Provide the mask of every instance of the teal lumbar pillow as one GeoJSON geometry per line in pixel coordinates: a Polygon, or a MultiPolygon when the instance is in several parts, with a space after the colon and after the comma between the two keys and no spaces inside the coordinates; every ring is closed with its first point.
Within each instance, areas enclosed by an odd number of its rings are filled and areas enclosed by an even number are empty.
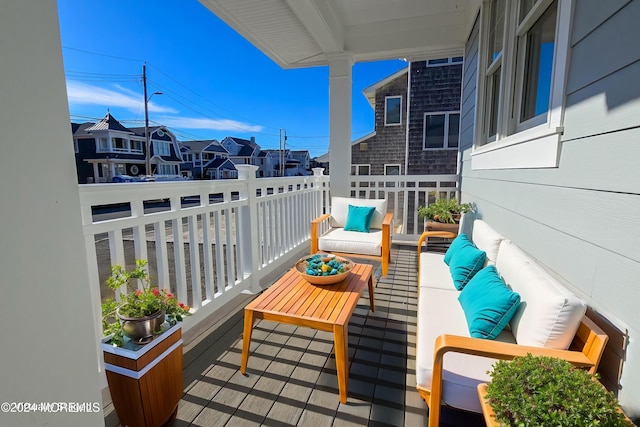
{"type": "Polygon", "coordinates": [[[445,254],[444,259],[445,264],[449,265],[454,253],[458,251],[461,248],[468,245],[473,245],[473,244],[465,233],[460,234],[453,240],[445,254]]]}
{"type": "Polygon", "coordinates": [[[375,207],[348,205],[348,212],[344,230],[348,231],[369,232],[371,220],[375,211],[375,207]]]}
{"type": "Polygon", "coordinates": [[[458,299],[463,309],[471,337],[489,339],[495,339],[506,326],[514,315],[520,304],[520,295],[508,288],[497,272],[495,266],[490,265],[480,271],[472,278],[459,295],[458,299]]]}
{"type": "Polygon", "coordinates": [[[475,274],[483,268],[486,258],[486,253],[471,243],[461,247],[453,253],[449,263],[449,267],[455,287],[459,290],[462,290],[468,282],[472,279],[475,274]]]}

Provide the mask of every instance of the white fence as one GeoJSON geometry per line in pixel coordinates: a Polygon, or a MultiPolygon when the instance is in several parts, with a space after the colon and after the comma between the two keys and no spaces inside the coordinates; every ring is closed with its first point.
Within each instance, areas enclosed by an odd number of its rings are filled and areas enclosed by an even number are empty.
{"type": "MultiPolygon", "coordinates": [[[[316,176],[255,179],[256,166],[239,166],[239,179],[229,180],[79,185],[91,287],[98,311],[99,301],[112,294],[104,284],[112,265],[133,266],[136,259],[147,259],[153,283],[172,290],[180,301],[192,305],[194,314],[183,326],[187,330],[242,291],[259,291],[261,279],[270,274],[290,267],[290,261],[285,255],[298,252],[309,243],[310,221],[330,209],[329,178],[316,169],[316,176]]],[[[394,240],[416,241],[423,225],[417,214],[417,207],[440,197],[458,197],[457,178],[454,174],[437,176],[354,176],[351,183],[352,196],[360,198],[388,198],[390,211],[394,213],[394,240]]]]}

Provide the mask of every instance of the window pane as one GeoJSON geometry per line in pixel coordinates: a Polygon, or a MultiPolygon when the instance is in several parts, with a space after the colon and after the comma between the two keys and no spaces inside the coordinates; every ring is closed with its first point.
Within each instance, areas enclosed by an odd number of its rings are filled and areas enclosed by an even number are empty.
{"type": "Polygon", "coordinates": [[[425,118],[425,148],[444,148],[445,122],[445,115],[443,114],[441,115],[427,115],[425,118]]]}
{"type": "Polygon", "coordinates": [[[486,110],[489,115],[488,120],[488,137],[494,137],[497,133],[497,126],[498,114],[500,78],[501,66],[495,73],[488,78],[488,82],[489,88],[487,100],[488,104],[486,110]]]}
{"type": "Polygon", "coordinates": [[[526,59],[524,73],[524,82],[521,115],[521,122],[547,112],[549,108],[551,82],[552,74],[555,39],[556,18],[557,8],[555,1],[531,28],[526,35],[526,59]]]}
{"type": "Polygon", "coordinates": [[[536,2],[536,0],[521,0],[520,2],[519,21],[517,22],[521,23],[523,20],[531,10],[536,2]]]}
{"type": "Polygon", "coordinates": [[[385,168],[385,175],[400,175],[400,167],[397,165],[386,165],[385,168]]]}
{"type": "Polygon", "coordinates": [[[504,23],[505,11],[505,0],[494,0],[491,4],[489,28],[489,52],[488,64],[491,64],[497,57],[502,50],[503,46],[504,23]]]}
{"type": "Polygon", "coordinates": [[[448,136],[447,147],[452,148],[458,147],[459,135],[459,130],[460,114],[449,114],[449,121],[448,136]]]}
{"type": "Polygon", "coordinates": [[[439,59],[433,59],[428,61],[428,65],[447,64],[448,62],[448,58],[443,58],[439,59]]]}
{"type": "Polygon", "coordinates": [[[395,97],[391,98],[386,98],[386,107],[385,111],[386,113],[385,120],[385,124],[400,124],[401,120],[401,114],[400,110],[401,98],[399,97],[395,97]]]}
{"type": "Polygon", "coordinates": [[[369,175],[369,166],[367,165],[360,165],[358,168],[358,175],[369,175]]]}

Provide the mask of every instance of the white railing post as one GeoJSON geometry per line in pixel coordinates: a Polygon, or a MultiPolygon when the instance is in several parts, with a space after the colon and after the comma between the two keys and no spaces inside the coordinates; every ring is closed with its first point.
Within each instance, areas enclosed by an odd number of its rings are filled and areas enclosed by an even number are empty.
{"type": "Polygon", "coordinates": [[[258,170],[258,166],[252,165],[237,165],[238,175],[238,180],[245,182],[240,191],[240,199],[248,199],[248,205],[239,208],[240,217],[238,231],[239,239],[236,241],[242,245],[237,249],[242,259],[241,266],[243,271],[241,272],[244,278],[249,278],[252,292],[257,292],[261,291],[258,274],[260,255],[261,240],[258,224],[258,216],[259,208],[256,195],[257,185],[256,171],[258,170]]]}
{"type": "Polygon", "coordinates": [[[315,184],[314,184],[317,190],[316,195],[315,209],[314,216],[316,218],[324,213],[323,210],[323,196],[324,192],[323,188],[322,179],[324,168],[312,168],[313,173],[315,184]]]}

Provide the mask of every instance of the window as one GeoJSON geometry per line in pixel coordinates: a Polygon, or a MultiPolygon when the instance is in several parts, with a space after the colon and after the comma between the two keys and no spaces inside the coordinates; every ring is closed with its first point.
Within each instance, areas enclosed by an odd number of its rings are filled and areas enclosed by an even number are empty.
{"type": "Polygon", "coordinates": [[[458,149],[460,116],[459,112],[448,112],[446,113],[425,113],[424,118],[424,130],[423,149],[458,149]]]}
{"type": "Polygon", "coordinates": [[[431,59],[427,61],[427,67],[434,66],[449,65],[453,64],[462,63],[464,58],[460,56],[458,57],[441,58],[437,59],[431,59]]]}
{"type": "Polygon", "coordinates": [[[79,149],[78,140],[74,139],[73,141],[74,147],[74,151],[75,153],[79,153],[79,149]]]}
{"type": "Polygon", "coordinates": [[[136,140],[132,140],[130,141],[131,145],[131,152],[135,152],[142,153],[143,151],[144,141],[136,140]]]}
{"type": "Polygon", "coordinates": [[[479,50],[481,77],[479,81],[476,136],[472,165],[473,169],[556,167],[558,162],[565,79],[568,57],[572,0],[489,0],[483,7],[479,50]],[[509,154],[497,152],[509,148],[509,154]]]}
{"type": "Polygon", "coordinates": [[[370,165],[356,164],[351,166],[351,175],[370,175],[370,165]]]}
{"type": "Polygon", "coordinates": [[[112,138],[112,147],[113,151],[128,151],[129,149],[129,145],[128,140],[121,138],[117,137],[113,137],[115,138],[112,138]]]}
{"type": "Polygon", "coordinates": [[[170,149],[170,143],[161,141],[154,141],[154,154],[157,155],[164,156],[168,156],[171,154],[170,149]]]}
{"type": "Polygon", "coordinates": [[[174,165],[162,164],[158,164],[157,167],[158,174],[163,175],[171,175],[175,174],[175,169],[174,165]]]}
{"type": "Polygon", "coordinates": [[[393,126],[401,124],[402,116],[401,112],[402,96],[386,96],[385,99],[385,126],[393,126]]]}
{"type": "Polygon", "coordinates": [[[193,154],[189,153],[184,154],[183,156],[185,160],[185,161],[192,162],[193,158],[193,154]]]}
{"type": "Polygon", "coordinates": [[[126,164],[120,163],[118,163],[114,165],[115,173],[117,175],[125,175],[126,173],[126,164]]]}
{"type": "Polygon", "coordinates": [[[385,176],[386,175],[400,175],[400,165],[398,164],[390,164],[388,165],[384,165],[385,176]]]}
{"type": "Polygon", "coordinates": [[[105,152],[110,151],[110,149],[107,138],[99,138],[98,145],[98,152],[105,152]]]}

